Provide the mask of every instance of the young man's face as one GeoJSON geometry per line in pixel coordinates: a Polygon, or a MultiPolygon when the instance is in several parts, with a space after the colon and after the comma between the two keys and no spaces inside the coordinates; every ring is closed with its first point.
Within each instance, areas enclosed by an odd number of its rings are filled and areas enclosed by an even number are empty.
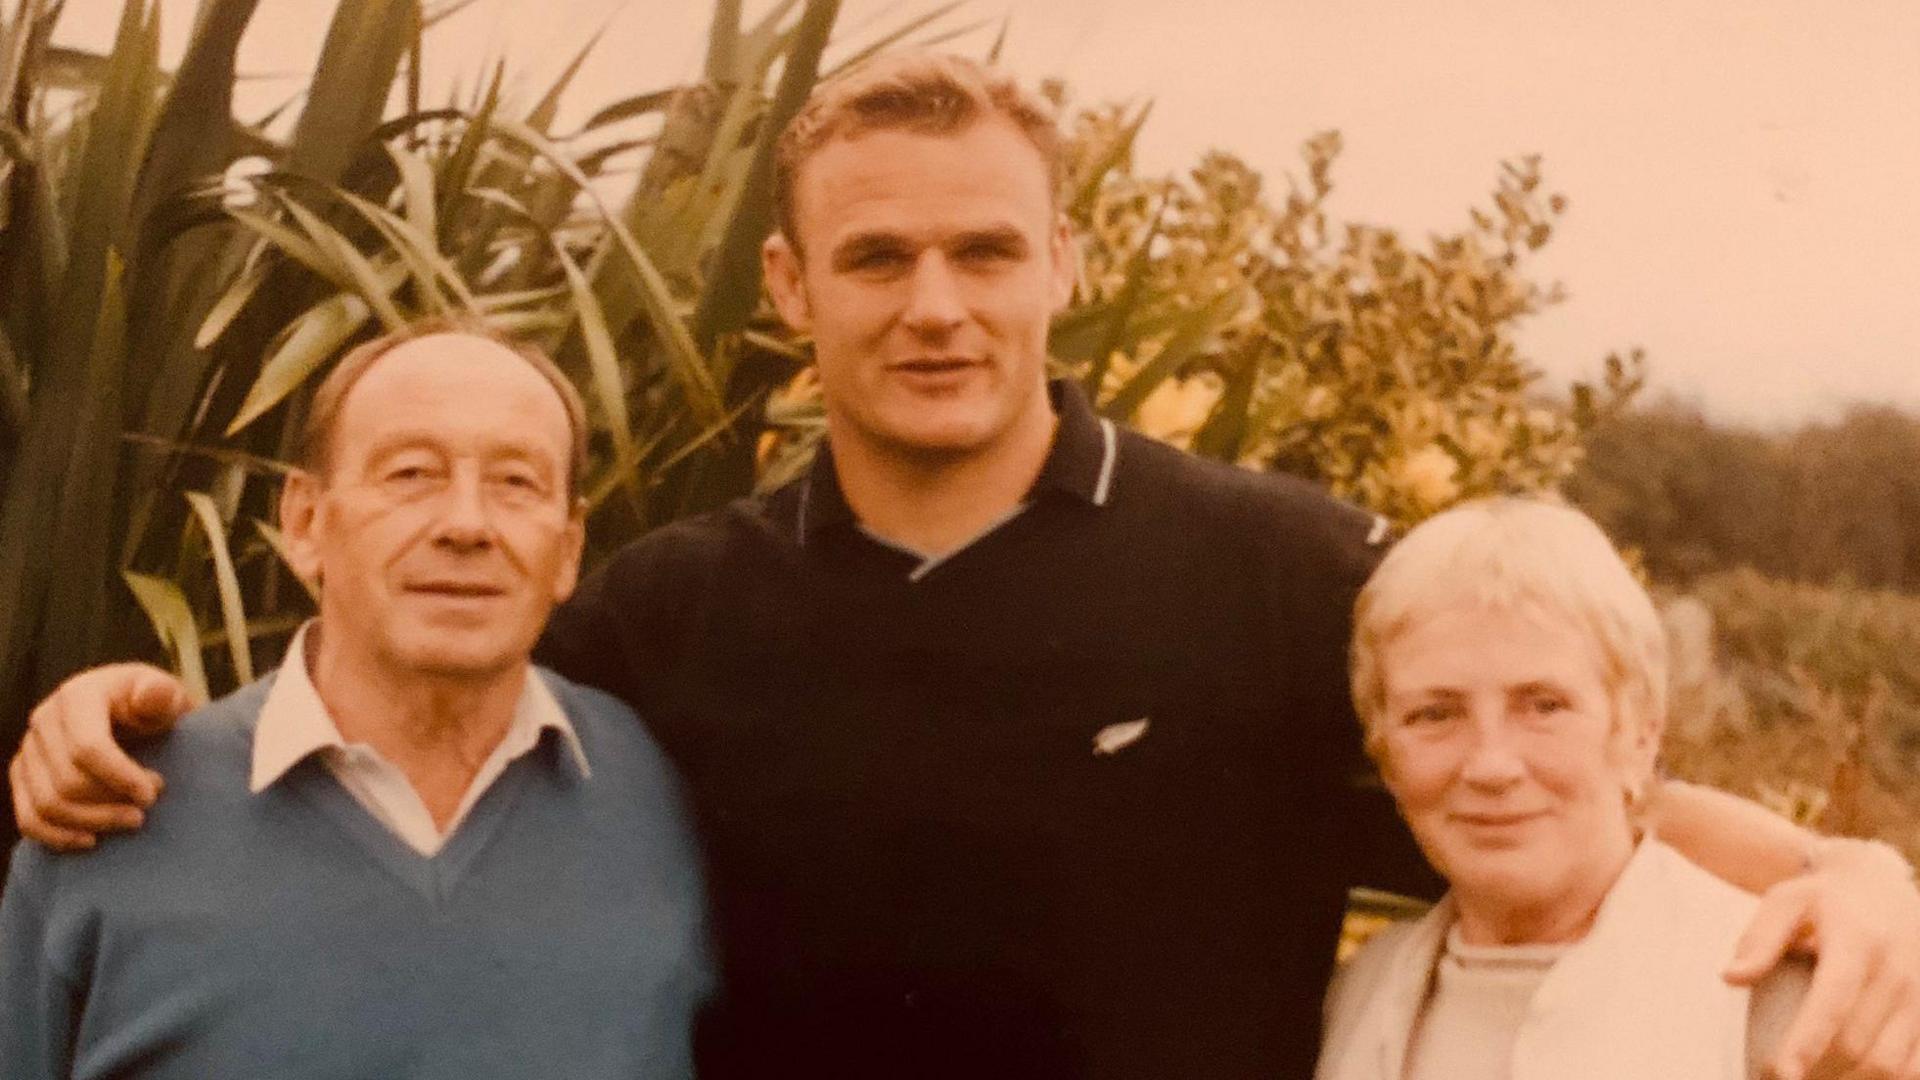
{"type": "Polygon", "coordinates": [[[802,164],[794,189],[798,249],[784,235],[770,238],[765,253],[768,285],[781,315],[794,329],[811,334],[831,430],[838,447],[854,441],[871,454],[935,461],[991,454],[1023,426],[1051,423],[1044,385],[1048,321],[1070,296],[1073,272],[1067,228],[1054,209],[1047,169],[1037,150],[1011,122],[990,115],[953,134],[935,135],[883,130],[831,142],[802,164]]]}

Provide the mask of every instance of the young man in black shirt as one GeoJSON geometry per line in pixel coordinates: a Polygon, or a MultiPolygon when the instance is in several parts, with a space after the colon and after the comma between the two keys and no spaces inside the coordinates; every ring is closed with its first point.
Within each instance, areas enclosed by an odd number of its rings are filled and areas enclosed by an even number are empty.
{"type": "MultiPolygon", "coordinates": [[[[1383,539],[1377,522],[1300,483],[1200,461],[1113,427],[1073,387],[1045,380],[1047,322],[1071,292],[1074,257],[1059,206],[1058,134],[1047,114],[1010,82],[962,60],[921,55],[883,58],[820,88],[783,138],[777,182],[780,228],[764,248],[768,287],[783,318],[812,339],[829,423],[828,446],[807,476],[776,494],[663,528],[620,551],[554,618],[538,659],[634,704],[686,774],[709,862],[725,992],[700,1036],[705,1077],[1069,1077],[1236,1080],[1308,1075],[1346,887],[1355,883],[1421,888],[1422,864],[1364,776],[1343,673],[1350,605],[1383,539]]],[[[1901,989],[1920,964],[1920,902],[1903,876],[1820,846],[1831,867],[1781,887],[1755,937],[1762,967],[1804,908],[1817,908],[1828,986],[1802,1041],[1823,1048],[1835,1030],[1864,1057],[1884,1029],[1909,1058],[1920,1005],[1901,989]]],[[[121,672],[81,677],[41,707],[14,773],[24,827],[48,839],[112,822],[94,806],[110,788],[151,796],[153,779],[122,768],[106,736],[108,706],[138,697],[142,678],[121,672]],[[56,776],[81,799],[52,796],[56,776]]],[[[1703,835],[1690,852],[1729,875],[1775,880],[1817,846],[1787,828],[1753,843],[1744,811],[1682,793],[1672,808],[1677,833],[1703,835]]]]}

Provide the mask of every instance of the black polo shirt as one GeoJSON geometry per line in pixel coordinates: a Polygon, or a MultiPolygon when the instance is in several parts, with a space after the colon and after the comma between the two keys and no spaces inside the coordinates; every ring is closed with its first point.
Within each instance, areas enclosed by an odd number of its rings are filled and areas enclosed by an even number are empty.
{"type": "Polygon", "coordinates": [[[1345,892],[1355,882],[1408,888],[1424,871],[1377,789],[1354,782],[1362,767],[1344,676],[1351,601],[1378,553],[1379,524],[1305,483],[1197,459],[1098,419],[1077,389],[1060,384],[1056,442],[1024,507],[951,556],[929,561],[864,533],[841,495],[829,455],[786,489],[660,529],[623,549],[556,614],[539,657],[562,673],[621,695],[646,719],[685,773],[707,849],[725,991],[699,1034],[703,1077],[1065,1077],[1268,1080],[1308,1075],[1345,892]]]}

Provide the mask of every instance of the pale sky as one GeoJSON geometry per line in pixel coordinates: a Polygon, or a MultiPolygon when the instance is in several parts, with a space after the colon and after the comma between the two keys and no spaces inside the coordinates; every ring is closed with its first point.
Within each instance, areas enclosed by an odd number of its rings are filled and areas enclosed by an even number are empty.
{"type": "MultiPolygon", "coordinates": [[[[1005,62],[1026,78],[1065,77],[1079,99],[1155,100],[1140,148],[1145,170],[1180,170],[1211,146],[1235,152],[1272,178],[1296,165],[1299,142],[1324,127],[1342,129],[1347,149],[1335,172],[1335,215],[1423,232],[1456,229],[1492,189],[1500,159],[1542,152],[1548,182],[1572,201],[1561,231],[1534,265],[1539,276],[1564,281],[1574,298],[1530,323],[1521,342],[1535,363],[1556,377],[1594,373],[1608,349],[1645,346],[1655,391],[1673,391],[1724,419],[1779,425],[1834,413],[1848,401],[1890,401],[1920,410],[1920,17],[1920,0],[1452,0],[1423,4],[1384,0],[974,0],[941,24],[1013,16],[1005,62]]],[[[699,72],[711,0],[480,0],[429,39],[430,80],[465,79],[501,50],[532,93],[604,22],[610,27],[570,97],[576,118],[612,99],[681,82],[699,72]]],[[[241,57],[245,71],[290,71],[309,67],[333,4],[328,0],[264,0],[241,57]]],[[[934,3],[845,0],[842,38],[864,40],[853,28],[895,26],[934,3]]],[[[63,41],[105,42],[120,0],[70,0],[63,41]]],[[[174,50],[188,25],[193,0],[161,0],[174,50]]],[[[991,40],[991,28],[954,44],[977,53],[991,40]]]]}

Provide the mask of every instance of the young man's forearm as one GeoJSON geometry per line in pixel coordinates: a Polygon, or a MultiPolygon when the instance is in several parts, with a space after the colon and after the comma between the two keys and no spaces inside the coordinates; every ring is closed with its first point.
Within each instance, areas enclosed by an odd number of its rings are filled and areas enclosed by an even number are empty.
{"type": "Polygon", "coordinates": [[[1892,874],[1908,873],[1904,861],[1886,845],[1830,839],[1793,823],[1754,802],[1702,785],[1670,780],[1661,784],[1648,812],[1648,824],[1661,839],[1713,874],[1754,894],[1813,869],[1836,863],[1885,870],[1892,874]]]}

